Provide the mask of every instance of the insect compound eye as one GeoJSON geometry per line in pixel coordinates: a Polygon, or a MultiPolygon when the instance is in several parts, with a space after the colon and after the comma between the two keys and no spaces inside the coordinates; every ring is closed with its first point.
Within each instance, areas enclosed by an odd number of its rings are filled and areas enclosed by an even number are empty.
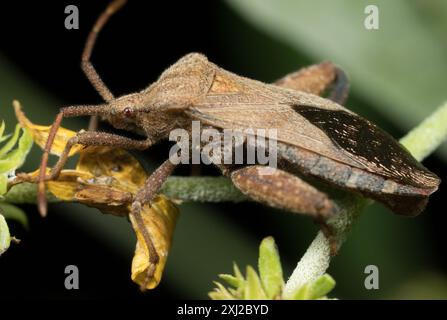
{"type": "Polygon", "coordinates": [[[123,113],[125,117],[129,118],[134,116],[134,110],[132,108],[128,107],[127,107],[123,109],[123,113]]]}

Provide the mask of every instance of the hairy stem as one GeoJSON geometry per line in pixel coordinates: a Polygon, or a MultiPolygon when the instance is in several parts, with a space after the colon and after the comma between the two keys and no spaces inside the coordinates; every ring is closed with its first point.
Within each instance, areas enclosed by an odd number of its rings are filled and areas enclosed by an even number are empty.
{"type": "MultiPolygon", "coordinates": [[[[240,202],[250,200],[245,196],[232,184],[231,180],[225,177],[186,177],[174,176],[167,179],[161,190],[162,193],[171,198],[184,201],[205,202],[240,202]]],[[[31,204],[36,203],[37,187],[35,184],[27,183],[22,183],[12,187],[8,193],[4,197],[5,202],[20,204],[30,203],[31,204]]],[[[48,202],[60,202],[60,200],[48,193],[47,198],[48,202]]]]}

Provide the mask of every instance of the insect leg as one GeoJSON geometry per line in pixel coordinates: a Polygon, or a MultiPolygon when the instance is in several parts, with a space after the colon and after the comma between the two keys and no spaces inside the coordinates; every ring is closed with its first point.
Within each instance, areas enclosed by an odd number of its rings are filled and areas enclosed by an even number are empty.
{"type": "Polygon", "coordinates": [[[79,133],[75,136],[69,139],[64,149],[57,162],[48,175],[45,175],[47,159],[44,168],[42,165],[39,177],[39,191],[38,198],[39,210],[42,216],[46,215],[45,181],[57,179],[66,162],[67,162],[70,151],[74,145],[79,144],[86,146],[109,146],[126,149],[145,150],[152,144],[152,140],[135,140],[120,136],[101,132],[96,132],[88,131],[79,133]]]}
{"type": "Polygon", "coordinates": [[[349,85],[348,80],[344,72],[339,68],[330,62],[322,62],[322,63],[303,68],[295,72],[288,74],[274,83],[276,85],[321,96],[326,90],[330,88],[328,98],[340,104],[344,104],[349,92],[349,85]]]}
{"type": "Polygon", "coordinates": [[[329,94],[327,98],[339,104],[344,105],[348,97],[349,91],[349,81],[345,73],[341,68],[335,67],[335,79],[333,83],[329,94]]]}
{"type": "Polygon", "coordinates": [[[141,285],[140,289],[144,291],[150,279],[154,276],[155,268],[159,261],[159,257],[149,232],[145,226],[141,212],[142,207],[146,204],[150,203],[158,192],[165,181],[173,172],[176,166],[168,159],[156,170],[149,176],[144,185],[138,192],[132,204],[131,215],[134,217],[138,227],[143,237],[149,253],[149,266],[145,279],[141,285]]]}
{"type": "Polygon", "coordinates": [[[236,187],[242,192],[254,200],[272,207],[282,209],[296,213],[311,215],[320,226],[322,231],[327,238],[330,244],[332,254],[335,255],[337,251],[337,243],[335,237],[335,231],[325,221],[338,212],[337,205],[325,194],[298,177],[280,169],[268,168],[268,175],[265,171],[266,167],[254,165],[232,170],[230,168],[228,174],[236,187]]]}
{"type": "Polygon", "coordinates": [[[57,162],[45,180],[50,180],[57,179],[67,160],[71,149],[74,145],[79,144],[85,146],[109,146],[131,150],[144,150],[150,147],[153,141],[147,139],[145,140],[135,140],[122,136],[101,132],[94,132],[88,131],[78,133],[77,135],[69,139],[62,153],[57,162]]]}
{"type": "Polygon", "coordinates": [[[42,216],[46,216],[45,179],[58,177],[57,176],[67,160],[69,152],[73,145],[78,144],[82,144],[86,146],[91,145],[97,145],[112,146],[131,149],[147,149],[153,142],[149,140],[135,140],[111,134],[87,131],[79,133],[68,141],[66,146],[55,167],[49,177],[46,176],[46,171],[48,160],[52,145],[61,122],[64,117],[90,115],[95,115],[99,114],[109,107],[107,105],[78,106],[62,108],[51,128],[43,153],[40,167],[38,193],[38,203],[39,211],[42,216]]]}
{"type": "Polygon", "coordinates": [[[45,163],[42,162],[39,176],[38,203],[40,212],[42,216],[46,215],[45,181],[57,179],[66,162],[67,162],[70,151],[74,145],[79,144],[86,146],[109,146],[126,149],[143,150],[149,148],[153,141],[147,139],[145,140],[135,140],[120,136],[101,132],[96,132],[88,131],[78,133],[77,135],[69,139],[64,149],[57,162],[48,175],[46,175],[46,166],[48,159],[48,155],[46,156],[45,163]]]}
{"type": "Polygon", "coordinates": [[[301,213],[308,214],[317,218],[328,218],[337,212],[336,206],[329,198],[326,194],[318,190],[300,178],[280,169],[268,168],[271,172],[266,173],[264,170],[268,167],[253,165],[237,169],[231,171],[230,176],[235,186],[245,194],[257,201],[264,203],[270,206],[290,211],[296,213],[301,213]]]}
{"type": "MultiPolygon", "coordinates": [[[[98,35],[110,17],[122,7],[126,2],[126,0],[116,0],[109,4],[105,11],[100,15],[88,36],[81,60],[81,67],[90,82],[103,99],[108,102],[114,99],[114,96],[105,84],[97,72],[90,60],[93,49],[98,35]]],[[[89,129],[93,131],[97,129],[98,120],[98,116],[92,116],[90,120],[89,129]]]]}

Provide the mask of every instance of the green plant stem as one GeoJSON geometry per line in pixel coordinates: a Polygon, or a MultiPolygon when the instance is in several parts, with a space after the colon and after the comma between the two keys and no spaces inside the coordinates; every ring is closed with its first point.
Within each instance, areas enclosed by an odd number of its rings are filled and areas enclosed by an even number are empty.
{"type": "MultiPolygon", "coordinates": [[[[167,182],[163,185],[161,192],[171,198],[187,202],[240,202],[250,200],[245,196],[232,184],[231,180],[225,177],[186,177],[174,176],[169,178],[167,182]]],[[[5,202],[17,204],[31,204],[36,203],[37,187],[35,184],[27,183],[22,183],[12,187],[4,197],[5,202]]],[[[47,196],[48,202],[60,202],[60,200],[48,193],[47,196]]]]}
{"type": "Polygon", "coordinates": [[[232,184],[231,180],[225,177],[184,177],[174,176],[169,178],[167,182],[163,185],[161,192],[171,198],[184,201],[205,202],[240,202],[249,200],[249,198],[243,194],[232,184]]]}
{"type": "Polygon", "coordinates": [[[446,140],[447,134],[447,101],[424,120],[417,126],[411,130],[408,134],[403,137],[400,141],[412,154],[417,160],[421,161],[433,152],[446,140]]]}

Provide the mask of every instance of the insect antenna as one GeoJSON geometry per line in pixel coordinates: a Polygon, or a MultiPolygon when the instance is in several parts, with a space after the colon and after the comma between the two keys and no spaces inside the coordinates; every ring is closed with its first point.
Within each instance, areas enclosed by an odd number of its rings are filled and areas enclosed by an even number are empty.
{"type": "Polygon", "coordinates": [[[112,15],[125,5],[126,0],[115,0],[109,4],[104,12],[99,16],[94,25],[88,36],[82,55],[81,62],[81,66],[87,77],[93,86],[102,97],[106,101],[110,101],[114,99],[114,96],[105,84],[90,61],[93,49],[99,33],[112,15]]]}
{"type": "MultiPolygon", "coordinates": [[[[114,99],[114,95],[108,88],[100,76],[91,62],[91,55],[99,33],[103,28],[112,15],[122,8],[126,4],[127,0],[116,0],[111,2],[98,18],[95,23],[88,36],[81,58],[81,67],[89,81],[95,89],[105,101],[109,102],[114,99]]],[[[94,131],[96,130],[98,123],[98,116],[92,116],[90,120],[89,130],[94,131]]]]}

